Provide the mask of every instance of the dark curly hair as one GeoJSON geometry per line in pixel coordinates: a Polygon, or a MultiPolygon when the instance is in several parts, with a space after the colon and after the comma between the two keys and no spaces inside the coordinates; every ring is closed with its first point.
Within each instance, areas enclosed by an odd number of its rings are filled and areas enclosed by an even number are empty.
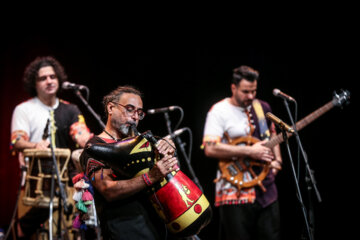
{"type": "Polygon", "coordinates": [[[123,85],[125,86],[120,86],[105,96],[104,95],[103,102],[104,108],[106,116],[108,115],[107,108],[108,103],[111,102],[117,102],[119,101],[122,94],[125,93],[131,93],[140,96],[141,98],[143,94],[136,88],[132,86],[128,85],[123,85]]]}
{"type": "Polygon", "coordinates": [[[236,86],[242,79],[246,79],[248,81],[252,82],[259,79],[259,72],[256,70],[248,66],[243,65],[239,67],[234,69],[233,72],[233,76],[232,81],[236,86]]]}
{"type": "Polygon", "coordinates": [[[23,80],[24,82],[24,87],[25,89],[32,97],[37,96],[36,87],[36,81],[38,76],[38,72],[40,68],[49,66],[53,67],[53,68],[58,79],[59,85],[59,89],[61,89],[61,86],[64,81],[67,81],[67,76],[62,65],[53,57],[51,56],[46,56],[44,57],[38,57],[34,60],[25,68],[23,80]]]}

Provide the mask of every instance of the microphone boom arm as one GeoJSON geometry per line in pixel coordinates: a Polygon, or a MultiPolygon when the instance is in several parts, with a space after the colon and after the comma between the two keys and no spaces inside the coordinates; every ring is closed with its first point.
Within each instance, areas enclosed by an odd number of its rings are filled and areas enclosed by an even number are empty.
{"type": "Polygon", "coordinates": [[[98,122],[100,126],[104,129],[105,129],[105,125],[102,120],[101,120],[99,116],[92,108],[88,103],[83,97],[81,94],[82,93],[78,90],[75,91],[76,94],[84,104],[87,108],[89,111],[94,117],[98,122]]]}

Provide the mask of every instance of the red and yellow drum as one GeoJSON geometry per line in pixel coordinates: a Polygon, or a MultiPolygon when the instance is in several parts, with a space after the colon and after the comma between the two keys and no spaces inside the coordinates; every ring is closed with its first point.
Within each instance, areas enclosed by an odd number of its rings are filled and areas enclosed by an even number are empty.
{"type": "Polygon", "coordinates": [[[160,217],[164,219],[168,229],[173,234],[184,237],[198,234],[202,228],[206,226],[210,221],[211,217],[211,207],[206,197],[193,181],[192,181],[181,171],[176,172],[174,171],[171,178],[162,183],[163,186],[152,194],[151,194],[150,199],[160,217]]]}

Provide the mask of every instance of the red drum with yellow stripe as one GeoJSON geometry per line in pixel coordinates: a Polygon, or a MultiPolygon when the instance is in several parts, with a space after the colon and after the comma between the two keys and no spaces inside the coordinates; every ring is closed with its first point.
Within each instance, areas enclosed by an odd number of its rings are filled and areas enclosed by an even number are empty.
{"type": "Polygon", "coordinates": [[[199,233],[202,228],[208,224],[211,218],[211,210],[210,205],[207,199],[200,189],[181,171],[175,172],[174,170],[172,178],[165,182],[163,186],[150,196],[150,199],[152,203],[159,215],[161,217],[165,220],[167,227],[171,233],[184,237],[193,235],[199,233]]]}

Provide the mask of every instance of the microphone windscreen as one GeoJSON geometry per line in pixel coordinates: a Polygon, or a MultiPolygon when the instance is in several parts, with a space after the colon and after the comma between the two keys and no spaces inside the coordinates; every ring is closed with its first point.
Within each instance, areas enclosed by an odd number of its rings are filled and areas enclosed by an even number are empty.
{"type": "Polygon", "coordinates": [[[277,96],[281,91],[279,89],[275,88],[274,90],[273,88],[273,95],[277,96]]]}

